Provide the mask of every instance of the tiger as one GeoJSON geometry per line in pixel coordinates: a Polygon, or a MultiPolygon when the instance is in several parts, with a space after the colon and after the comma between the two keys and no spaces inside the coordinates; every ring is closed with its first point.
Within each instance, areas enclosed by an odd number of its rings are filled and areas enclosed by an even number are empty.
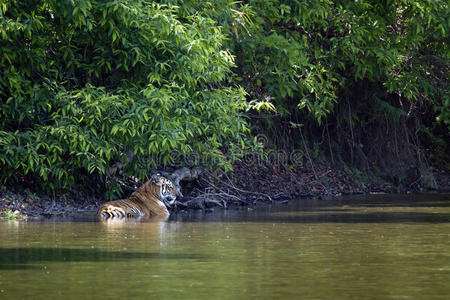
{"type": "Polygon", "coordinates": [[[180,191],[175,186],[173,182],[157,173],[152,176],[148,181],[130,195],[129,199],[123,199],[105,203],[99,207],[97,214],[98,217],[102,219],[117,218],[134,218],[160,216],[161,217],[168,217],[169,215],[168,207],[172,206],[175,202],[177,197],[182,196],[180,191]]]}

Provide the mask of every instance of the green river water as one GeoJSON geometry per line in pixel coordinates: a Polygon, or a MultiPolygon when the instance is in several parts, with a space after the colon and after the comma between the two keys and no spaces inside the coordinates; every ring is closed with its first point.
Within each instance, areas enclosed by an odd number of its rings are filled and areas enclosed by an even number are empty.
{"type": "Polygon", "coordinates": [[[173,214],[168,221],[126,222],[101,223],[96,220],[93,212],[72,220],[12,221],[0,223],[0,299],[450,299],[450,193],[434,194],[388,195],[369,195],[327,200],[298,200],[282,205],[224,211],[219,209],[209,213],[195,212],[173,214]]]}

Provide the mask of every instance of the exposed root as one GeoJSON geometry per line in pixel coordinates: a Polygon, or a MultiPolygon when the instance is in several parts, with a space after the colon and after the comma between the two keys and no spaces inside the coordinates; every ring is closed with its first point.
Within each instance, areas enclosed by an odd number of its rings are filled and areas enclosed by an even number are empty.
{"type": "MultiPolygon", "coordinates": [[[[228,189],[226,194],[240,194],[238,193],[247,194],[258,195],[263,197],[270,201],[271,202],[273,202],[273,199],[267,194],[258,192],[254,192],[245,190],[238,188],[234,185],[232,181],[226,173],[222,171],[220,171],[221,175],[227,180],[221,180],[221,179],[210,172],[207,172],[208,175],[213,178],[222,185],[224,185],[229,188],[228,189]]],[[[212,183],[213,182],[207,180],[206,178],[201,178],[206,182],[212,187],[218,189],[218,187],[212,183]]]]}
{"type": "MultiPolygon", "coordinates": [[[[181,171],[176,174],[188,174],[188,176],[178,176],[178,178],[193,178],[192,173],[194,173],[198,183],[204,188],[193,190],[190,194],[194,196],[184,198],[184,201],[177,201],[174,206],[175,210],[180,207],[185,208],[195,208],[204,209],[212,207],[217,207],[228,208],[230,204],[243,205],[247,205],[254,204],[258,201],[268,201],[273,204],[274,200],[268,194],[257,192],[248,191],[237,187],[226,173],[221,170],[218,176],[208,171],[203,171],[201,177],[198,172],[181,171]]],[[[287,196],[283,194],[277,196],[282,197],[287,196]]],[[[171,177],[174,178],[172,173],[171,177]]]]}

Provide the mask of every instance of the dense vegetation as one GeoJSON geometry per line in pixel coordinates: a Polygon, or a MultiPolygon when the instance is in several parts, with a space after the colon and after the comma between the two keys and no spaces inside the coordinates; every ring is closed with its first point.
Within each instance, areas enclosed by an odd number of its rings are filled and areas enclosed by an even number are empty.
{"type": "Polygon", "coordinates": [[[246,106],[242,88],[234,87],[225,80],[233,63],[230,53],[223,47],[224,34],[214,21],[197,14],[182,21],[177,17],[177,8],[140,1],[1,1],[2,13],[0,27],[1,38],[0,121],[0,152],[1,180],[18,181],[31,180],[35,184],[50,189],[70,187],[76,184],[94,183],[105,184],[115,170],[126,167],[125,172],[144,179],[152,169],[179,162],[182,156],[194,152],[201,156],[212,156],[211,161],[220,165],[226,162],[218,148],[225,144],[240,143],[247,130],[246,122],[240,117],[240,110],[246,106]]]}
{"type": "Polygon", "coordinates": [[[48,190],[83,186],[102,191],[117,192],[113,183],[118,171],[144,179],[152,169],[183,164],[202,164],[214,168],[230,168],[230,162],[252,143],[252,134],[265,133],[274,147],[290,149],[309,147],[318,158],[325,157],[336,164],[376,174],[400,183],[412,172],[424,180],[429,161],[449,169],[448,145],[450,118],[448,33],[450,25],[449,9],[446,1],[430,0],[373,1],[285,0],[235,2],[228,0],[190,1],[2,0],[0,6],[0,180],[9,184],[26,183],[48,190]]]}
{"type": "Polygon", "coordinates": [[[200,11],[221,23],[230,37],[228,46],[236,56],[235,81],[239,82],[249,94],[248,100],[258,99],[253,107],[275,107],[275,113],[257,116],[252,121],[253,133],[264,133],[275,147],[287,149],[309,147],[313,155],[339,165],[354,174],[368,174],[381,176],[397,184],[413,182],[429,186],[433,184],[428,166],[435,164],[450,170],[448,145],[450,124],[449,114],[450,100],[448,87],[450,10],[446,1],[422,0],[381,1],[277,0],[255,0],[237,4],[230,1],[217,1],[199,4],[194,1],[166,1],[182,6],[186,16],[200,11]]]}

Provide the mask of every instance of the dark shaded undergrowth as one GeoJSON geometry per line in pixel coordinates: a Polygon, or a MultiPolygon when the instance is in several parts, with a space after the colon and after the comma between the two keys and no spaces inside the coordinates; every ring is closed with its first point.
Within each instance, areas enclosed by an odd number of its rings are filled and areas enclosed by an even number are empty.
{"type": "MultiPolygon", "coordinates": [[[[210,210],[219,207],[227,208],[239,206],[254,206],[272,204],[281,204],[291,200],[299,200],[303,198],[324,197],[369,193],[389,193],[418,191],[418,189],[404,189],[407,185],[397,186],[380,179],[376,180],[357,178],[342,170],[336,169],[322,163],[314,163],[309,166],[286,167],[267,164],[254,165],[252,159],[246,162],[236,163],[232,173],[219,172],[215,174],[207,172],[200,176],[196,181],[182,182],[182,187],[185,198],[179,200],[176,207],[171,208],[171,212],[192,209],[210,210]]],[[[61,194],[48,195],[36,193],[29,190],[16,190],[4,188],[0,192],[0,216],[1,220],[31,217],[72,216],[88,213],[94,213],[105,199],[82,191],[71,190],[61,194]]],[[[442,171],[433,174],[439,189],[450,190],[450,174],[442,171]]],[[[140,184],[130,179],[123,188],[129,193],[140,184]]]]}

